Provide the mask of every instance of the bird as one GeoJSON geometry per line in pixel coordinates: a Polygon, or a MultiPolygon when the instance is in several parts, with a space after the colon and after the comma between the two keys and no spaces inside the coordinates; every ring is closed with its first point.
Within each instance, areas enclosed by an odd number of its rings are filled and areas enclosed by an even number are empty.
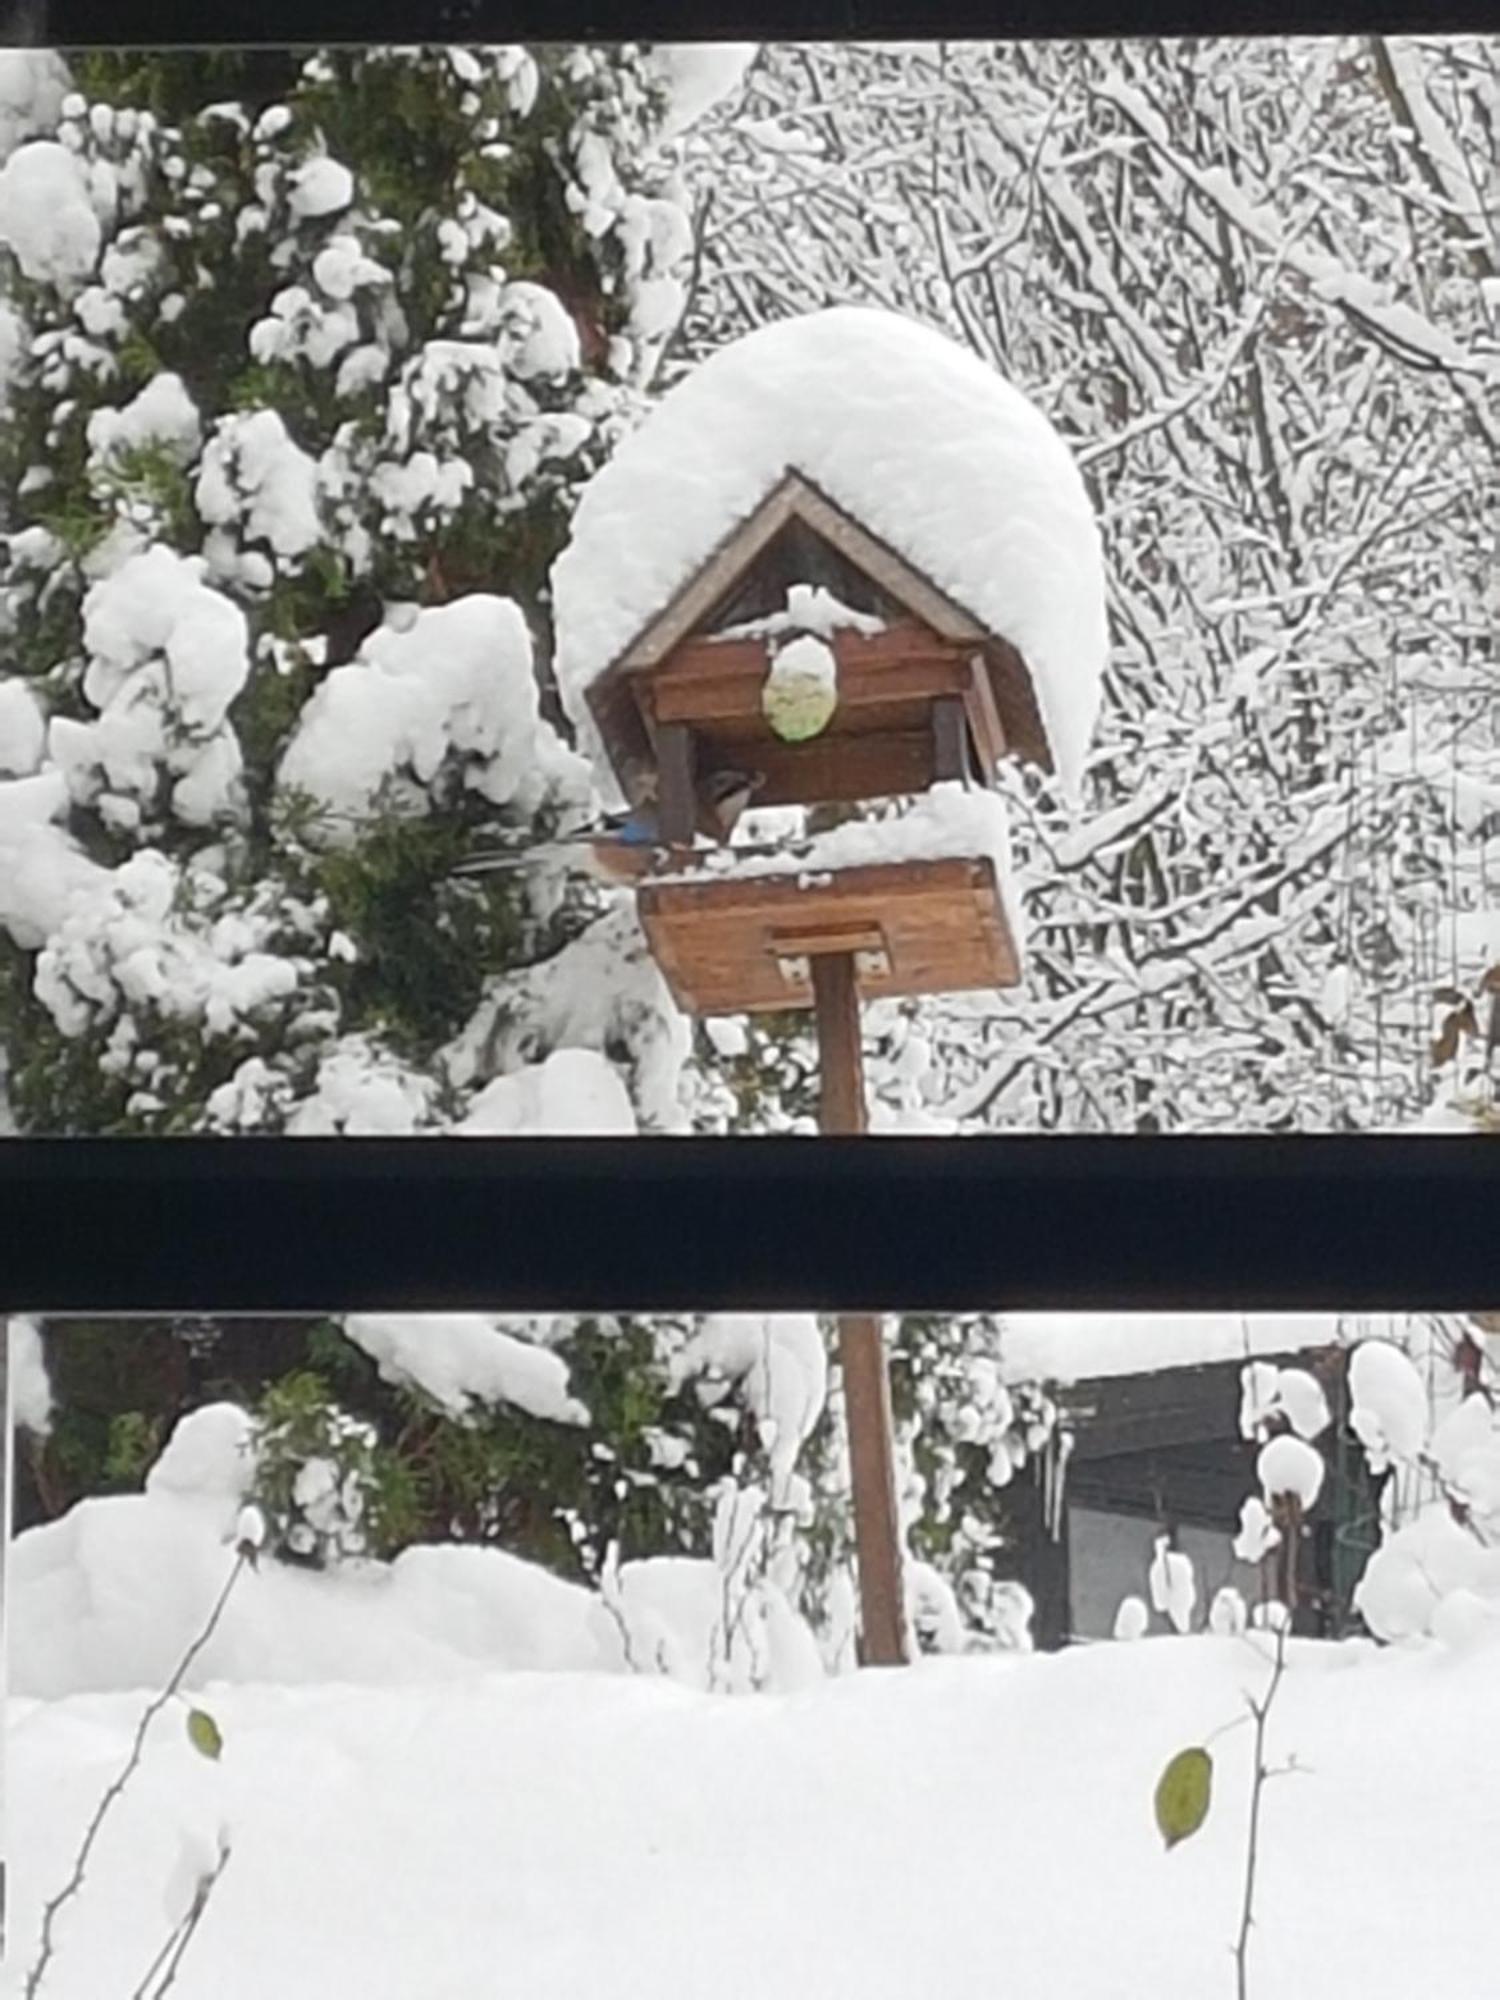
{"type": "Polygon", "coordinates": [[[710,772],[701,783],[700,793],[706,805],[708,818],[720,840],[728,840],[741,817],[767,782],[763,771],[724,767],[710,772]]]}
{"type": "Polygon", "coordinates": [[[655,804],[647,801],[621,814],[605,816],[592,825],[544,842],[478,851],[459,862],[452,872],[457,875],[485,874],[528,867],[548,859],[574,862],[599,880],[611,885],[636,882],[650,872],[662,847],[655,804]]]}
{"type": "MultiPolygon", "coordinates": [[[[476,851],[456,865],[455,875],[479,874],[522,868],[547,859],[575,861],[597,879],[611,885],[634,884],[653,871],[662,856],[677,845],[662,838],[655,796],[647,795],[624,813],[603,816],[593,824],[545,842],[476,851]]],[[[744,811],[765,782],[764,773],[727,767],[710,772],[699,787],[705,806],[705,831],[711,828],[721,841],[729,838],[744,811]]]]}

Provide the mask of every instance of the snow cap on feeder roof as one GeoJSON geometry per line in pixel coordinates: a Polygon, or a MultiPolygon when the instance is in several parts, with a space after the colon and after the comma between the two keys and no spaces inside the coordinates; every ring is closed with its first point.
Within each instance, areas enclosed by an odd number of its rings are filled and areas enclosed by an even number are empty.
{"type": "Polygon", "coordinates": [[[586,694],[790,470],[802,475],[995,636],[1009,641],[1025,659],[1059,780],[1075,790],[1099,703],[1107,643],[1101,543],[1084,485],[1068,448],[1043,414],[981,359],[936,331],[894,313],[866,307],[838,307],[760,328],[717,352],[673,388],[588,485],[575,516],[570,543],[553,567],[557,676],[564,703],[596,759],[601,751],[586,694]]]}

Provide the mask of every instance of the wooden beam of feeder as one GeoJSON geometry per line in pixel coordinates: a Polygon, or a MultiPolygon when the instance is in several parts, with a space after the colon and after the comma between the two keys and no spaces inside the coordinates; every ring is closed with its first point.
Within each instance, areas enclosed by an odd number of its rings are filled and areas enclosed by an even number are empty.
{"type": "MultiPolygon", "coordinates": [[[[923,703],[942,693],[964,693],[970,684],[972,647],[937,637],[916,625],[903,622],[871,635],[840,631],[832,645],[840,667],[839,698],[841,710],[880,704],[923,703]]],[[[683,642],[664,666],[639,680],[657,721],[684,721],[703,725],[758,713],[761,689],[770,662],[766,641],[758,638],[727,640],[699,638],[683,642]]]]}
{"type": "Polygon", "coordinates": [[[1005,755],[1008,746],[1006,732],[996,700],[994,686],[983,655],[976,653],[971,658],[967,702],[970,725],[979,754],[982,780],[988,785],[993,782],[995,768],[1005,755]]]}
{"type": "Polygon", "coordinates": [[[691,730],[682,722],[658,723],[656,734],[656,748],[658,760],[658,828],[661,838],[670,846],[686,848],[693,844],[698,814],[695,786],[695,756],[691,730]]]}
{"type": "Polygon", "coordinates": [[[843,923],[830,920],[821,924],[778,926],[769,933],[770,949],[780,957],[810,957],[822,955],[852,955],[867,951],[886,952],[886,938],[882,927],[877,921],[843,923]]]}
{"type": "Polygon", "coordinates": [[[889,546],[850,516],[802,474],[789,469],[755,509],[726,536],[669,605],[640,632],[617,664],[627,669],[657,664],[706,619],[783,529],[795,519],[838,552],[925,626],[950,638],[982,642],[987,635],[981,624],[889,546]]]}
{"type": "Polygon", "coordinates": [[[963,699],[956,695],[943,695],[933,702],[932,718],[934,778],[939,782],[965,779],[968,771],[967,724],[963,699]]]}

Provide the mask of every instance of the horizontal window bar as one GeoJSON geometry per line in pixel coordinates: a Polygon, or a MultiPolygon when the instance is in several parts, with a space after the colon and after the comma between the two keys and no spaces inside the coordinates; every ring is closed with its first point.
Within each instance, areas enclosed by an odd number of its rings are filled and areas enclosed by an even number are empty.
{"type": "Polygon", "coordinates": [[[0,1310],[82,1313],[291,1312],[355,1309],[693,1310],[725,1307],[942,1310],[1005,1308],[1485,1309],[1500,1302],[1500,1147],[1491,1138],[1284,1138],[591,1140],[11,1140],[0,1143],[0,1310]]]}
{"type": "Polygon", "coordinates": [[[984,0],[719,0],[710,15],[700,0],[439,0],[418,12],[373,0],[309,0],[295,7],[286,0],[204,9],[194,0],[11,0],[0,11],[0,39],[35,40],[54,46],[290,46],[320,43],[367,44],[694,40],[956,40],[1279,35],[1485,31],[1491,22],[1482,0],[1347,0],[1294,6],[1291,0],[1223,0],[1210,9],[1206,0],[1015,0],[999,7],[984,0]]]}

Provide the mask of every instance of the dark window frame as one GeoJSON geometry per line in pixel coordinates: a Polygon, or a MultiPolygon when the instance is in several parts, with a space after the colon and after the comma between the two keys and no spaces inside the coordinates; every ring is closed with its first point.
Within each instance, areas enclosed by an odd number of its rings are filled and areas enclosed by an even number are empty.
{"type": "Polygon", "coordinates": [[[859,1139],[13,1139],[0,1143],[0,1311],[139,1315],[444,1309],[690,1311],[723,1308],[938,1311],[1020,1309],[1473,1310],[1496,1304],[1500,1147],[1486,1137],[1294,1137],[859,1139]]]}

